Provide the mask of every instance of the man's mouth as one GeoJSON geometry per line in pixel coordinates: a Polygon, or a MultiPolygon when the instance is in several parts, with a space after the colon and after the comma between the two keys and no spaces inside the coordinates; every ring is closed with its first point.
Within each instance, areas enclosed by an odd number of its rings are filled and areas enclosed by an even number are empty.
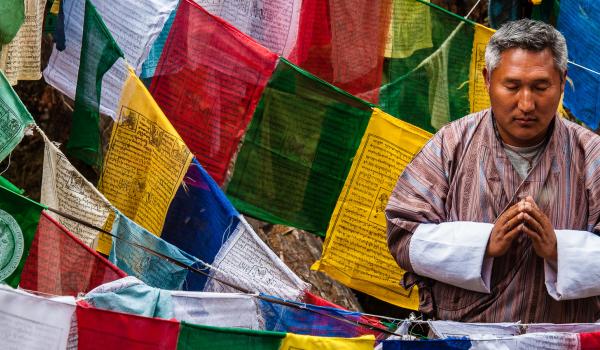
{"type": "Polygon", "coordinates": [[[524,117],[526,118],[514,118],[514,122],[521,126],[528,126],[532,125],[536,122],[536,118],[530,118],[524,117]]]}

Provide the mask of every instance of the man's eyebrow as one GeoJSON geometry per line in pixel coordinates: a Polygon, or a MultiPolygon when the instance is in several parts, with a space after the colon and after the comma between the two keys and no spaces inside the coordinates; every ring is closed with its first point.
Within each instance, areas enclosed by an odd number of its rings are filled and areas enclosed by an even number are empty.
{"type": "MultiPolygon", "coordinates": [[[[521,84],[522,82],[522,80],[518,78],[513,78],[507,77],[502,80],[503,83],[508,83],[521,84]]],[[[532,81],[533,84],[548,83],[549,83],[552,81],[548,78],[540,78],[532,81]]]]}

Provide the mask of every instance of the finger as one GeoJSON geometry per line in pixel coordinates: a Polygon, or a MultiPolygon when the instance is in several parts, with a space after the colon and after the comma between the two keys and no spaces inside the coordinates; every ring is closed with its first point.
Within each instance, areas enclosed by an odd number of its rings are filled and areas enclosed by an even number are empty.
{"type": "Polygon", "coordinates": [[[503,226],[504,232],[508,232],[518,225],[524,222],[524,213],[517,213],[514,217],[507,221],[505,225],[503,226]]]}
{"type": "Polygon", "coordinates": [[[525,226],[539,234],[542,238],[544,235],[545,231],[541,223],[533,217],[527,213],[523,213],[523,221],[525,224],[525,226]]]}
{"type": "Polygon", "coordinates": [[[521,229],[523,230],[521,231],[527,235],[527,236],[531,238],[534,244],[535,245],[539,245],[543,243],[542,238],[540,234],[527,227],[526,225],[523,225],[521,229]]]}
{"type": "Polygon", "coordinates": [[[526,202],[528,202],[535,206],[537,206],[537,204],[534,200],[532,196],[528,195],[530,196],[525,197],[523,200],[526,202]]]}
{"type": "Polygon", "coordinates": [[[504,235],[504,239],[509,242],[512,242],[516,237],[518,235],[521,233],[522,233],[522,227],[524,227],[524,225],[520,224],[522,225],[517,225],[507,233],[504,235]]]}
{"type": "Polygon", "coordinates": [[[542,224],[548,220],[547,216],[539,209],[535,203],[532,204],[531,202],[527,201],[525,203],[523,211],[531,216],[538,222],[542,224]]]}
{"type": "Polygon", "coordinates": [[[513,218],[517,215],[523,210],[525,203],[524,201],[519,201],[519,202],[515,204],[508,209],[500,216],[498,221],[505,222],[507,222],[513,218]]]}

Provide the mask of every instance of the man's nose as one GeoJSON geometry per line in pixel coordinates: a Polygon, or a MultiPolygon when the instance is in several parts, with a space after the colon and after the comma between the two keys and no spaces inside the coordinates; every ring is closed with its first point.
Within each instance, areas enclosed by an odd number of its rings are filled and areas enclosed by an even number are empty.
{"type": "Polygon", "coordinates": [[[524,113],[528,113],[532,112],[535,108],[535,104],[531,91],[528,89],[522,89],[518,97],[518,108],[524,113]]]}

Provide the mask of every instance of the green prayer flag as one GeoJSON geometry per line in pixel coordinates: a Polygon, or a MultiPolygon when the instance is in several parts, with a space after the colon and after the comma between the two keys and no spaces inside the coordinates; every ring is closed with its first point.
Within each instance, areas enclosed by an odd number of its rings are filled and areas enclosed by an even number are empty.
{"type": "Polygon", "coordinates": [[[43,32],[48,33],[53,35],[56,28],[56,24],[58,20],[58,10],[60,6],[60,0],[48,0],[52,5],[48,9],[44,22],[44,27],[43,32]]]}
{"type": "Polygon", "coordinates": [[[24,0],[0,0],[0,44],[8,44],[14,37],[17,33],[23,22],[25,17],[24,0]]]}
{"type": "Polygon", "coordinates": [[[4,282],[15,288],[18,286],[25,261],[29,253],[29,250],[34,238],[41,212],[44,208],[42,205],[0,186],[0,282],[4,282]]]}
{"type": "Polygon", "coordinates": [[[323,81],[282,58],[269,82],[257,107],[237,159],[233,176],[227,188],[227,195],[238,210],[265,221],[284,224],[324,235],[331,215],[372,112],[371,105],[323,81]]]}
{"type": "Polygon", "coordinates": [[[413,10],[424,14],[424,20],[430,21],[431,31],[431,45],[425,45],[408,56],[387,59],[383,86],[380,91],[380,107],[386,112],[430,132],[434,132],[446,123],[464,116],[470,112],[469,96],[469,73],[475,28],[472,23],[468,23],[454,15],[415,1],[413,10]]]}
{"type": "Polygon", "coordinates": [[[70,154],[93,166],[98,166],[102,163],[101,148],[101,140],[99,126],[99,107],[101,92],[102,79],[105,73],[109,70],[119,57],[125,57],[94,7],[89,0],[86,0],[82,44],[78,74],[74,109],[70,137],[66,148],[70,154]]]}
{"type": "Polygon", "coordinates": [[[4,74],[0,70],[0,161],[5,159],[22,139],[24,135],[25,128],[30,125],[35,123],[32,117],[16,93],[11,86],[4,74]]]}
{"type": "Polygon", "coordinates": [[[0,176],[0,187],[3,187],[15,193],[19,194],[23,194],[24,192],[24,190],[19,188],[13,184],[8,180],[2,176],[0,176]]]}
{"type": "Polygon", "coordinates": [[[278,350],[282,341],[285,337],[286,333],[280,332],[251,330],[243,329],[215,327],[191,324],[183,321],[181,324],[177,348],[178,350],[199,349],[224,350],[278,350]]]}

